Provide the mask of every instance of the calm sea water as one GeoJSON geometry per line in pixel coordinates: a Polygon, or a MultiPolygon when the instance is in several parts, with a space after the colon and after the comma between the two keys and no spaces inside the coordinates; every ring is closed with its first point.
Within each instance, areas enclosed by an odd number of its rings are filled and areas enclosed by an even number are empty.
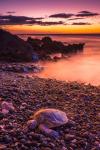
{"type": "MultiPolygon", "coordinates": [[[[62,36],[61,35],[59,36],[51,36],[52,39],[64,42],[73,43],[85,42],[86,43],[83,52],[72,55],[69,57],[65,59],[62,59],[56,62],[49,62],[47,61],[43,62],[39,62],[43,67],[44,65],[44,70],[40,73],[37,74],[39,77],[56,79],[58,80],[75,81],[81,82],[90,83],[94,85],[100,85],[100,36],[79,36],[75,35],[71,36],[66,35],[62,36]]],[[[34,38],[40,38],[43,36],[30,36],[34,38]]],[[[20,36],[24,39],[26,39],[28,35],[23,35],[25,36],[20,36]]]]}

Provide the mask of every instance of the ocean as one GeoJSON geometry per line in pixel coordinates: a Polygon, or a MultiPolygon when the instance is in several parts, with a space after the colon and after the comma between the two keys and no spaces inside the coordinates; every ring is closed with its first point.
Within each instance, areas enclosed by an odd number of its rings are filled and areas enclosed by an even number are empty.
{"type": "MultiPolygon", "coordinates": [[[[61,41],[65,43],[76,43],[85,42],[85,46],[83,52],[70,55],[69,57],[66,57],[66,59],[60,59],[60,60],[55,62],[45,61],[40,62],[38,63],[44,67],[44,69],[42,72],[38,73],[37,72],[37,76],[44,78],[48,78],[60,80],[67,81],[74,81],[83,82],[86,84],[100,85],[100,36],[94,35],[51,35],[50,37],[54,40],[61,41]]],[[[34,38],[41,38],[46,35],[19,35],[21,38],[25,40],[30,36],[34,38]]]]}

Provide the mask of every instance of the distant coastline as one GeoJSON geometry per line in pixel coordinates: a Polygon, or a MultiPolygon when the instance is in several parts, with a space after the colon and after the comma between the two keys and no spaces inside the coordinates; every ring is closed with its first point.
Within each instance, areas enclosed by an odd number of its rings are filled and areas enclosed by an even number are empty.
{"type": "Polygon", "coordinates": [[[34,37],[34,35],[39,36],[47,36],[45,35],[50,36],[50,35],[53,36],[100,36],[100,34],[36,34],[32,33],[32,34],[27,33],[27,34],[26,33],[20,34],[21,33],[15,35],[33,35],[34,37]]]}

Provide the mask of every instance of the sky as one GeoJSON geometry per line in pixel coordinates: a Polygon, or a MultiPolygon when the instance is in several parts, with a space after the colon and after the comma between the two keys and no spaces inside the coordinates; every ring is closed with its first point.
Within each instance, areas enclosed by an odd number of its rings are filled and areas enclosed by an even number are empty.
{"type": "Polygon", "coordinates": [[[14,33],[21,33],[46,34],[88,34],[99,33],[100,35],[100,0],[0,0],[0,27],[5,29],[14,33]]]}

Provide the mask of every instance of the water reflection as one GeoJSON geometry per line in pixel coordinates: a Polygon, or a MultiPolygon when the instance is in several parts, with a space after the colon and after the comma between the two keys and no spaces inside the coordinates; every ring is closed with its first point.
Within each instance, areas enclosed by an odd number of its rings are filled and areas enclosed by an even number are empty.
{"type": "MultiPolygon", "coordinates": [[[[86,45],[83,53],[79,53],[65,59],[60,60],[56,62],[41,62],[40,64],[44,66],[45,67],[44,71],[38,74],[39,77],[48,78],[54,78],[60,80],[73,81],[77,81],[81,82],[90,83],[96,85],[100,85],[100,39],[96,38],[95,39],[91,38],[90,39],[82,38],[85,42],[86,40],[86,45]]],[[[78,40],[80,41],[81,40],[77,39],[78,40]]]]}
{"type": "MultiPolygon", "coordinates": [[[[56,40],[64,42],[73,43],[85,42],[86,44],[86,45],[84,49],[83,53],[78,53],[74,55],[70,56],[72,57],[68,57],[65,59],[60,59],[59,61],[55,62],[41,62],[39,63],[45,67],[44,71],[38,74],[39,77],[47,78],[51,78],[59,80],[73,81],[77,81],[94,84],[95,85],[100,85],[100,37],[92,36],[52,36],[50,37],[54,39],[52,40],[56,40]]],[[[40,38],[39,36],[38,38],[40,38]]]]}
{"type": "Polygon", "coordinates": [[[87,83],[98,84],[96,85],[100,84],[100,78],[99,76],[100,72],[100,68],[99,69],[98,64],[100,67],[100,62],[98,57],[98,60],[97,57],[93,58],[87,57],[88,58],[84,57],[83,57],[80,55],[76,56],[74,56],[67,59],[61,60],[57,62],[44,62],[46,63],[41,62],[41,64],[45,67],[44,71],[38,74],[40,76],[38,77],[49,78],[54,78],[59,80],[74,81],[79,81],[87,83]]]}

